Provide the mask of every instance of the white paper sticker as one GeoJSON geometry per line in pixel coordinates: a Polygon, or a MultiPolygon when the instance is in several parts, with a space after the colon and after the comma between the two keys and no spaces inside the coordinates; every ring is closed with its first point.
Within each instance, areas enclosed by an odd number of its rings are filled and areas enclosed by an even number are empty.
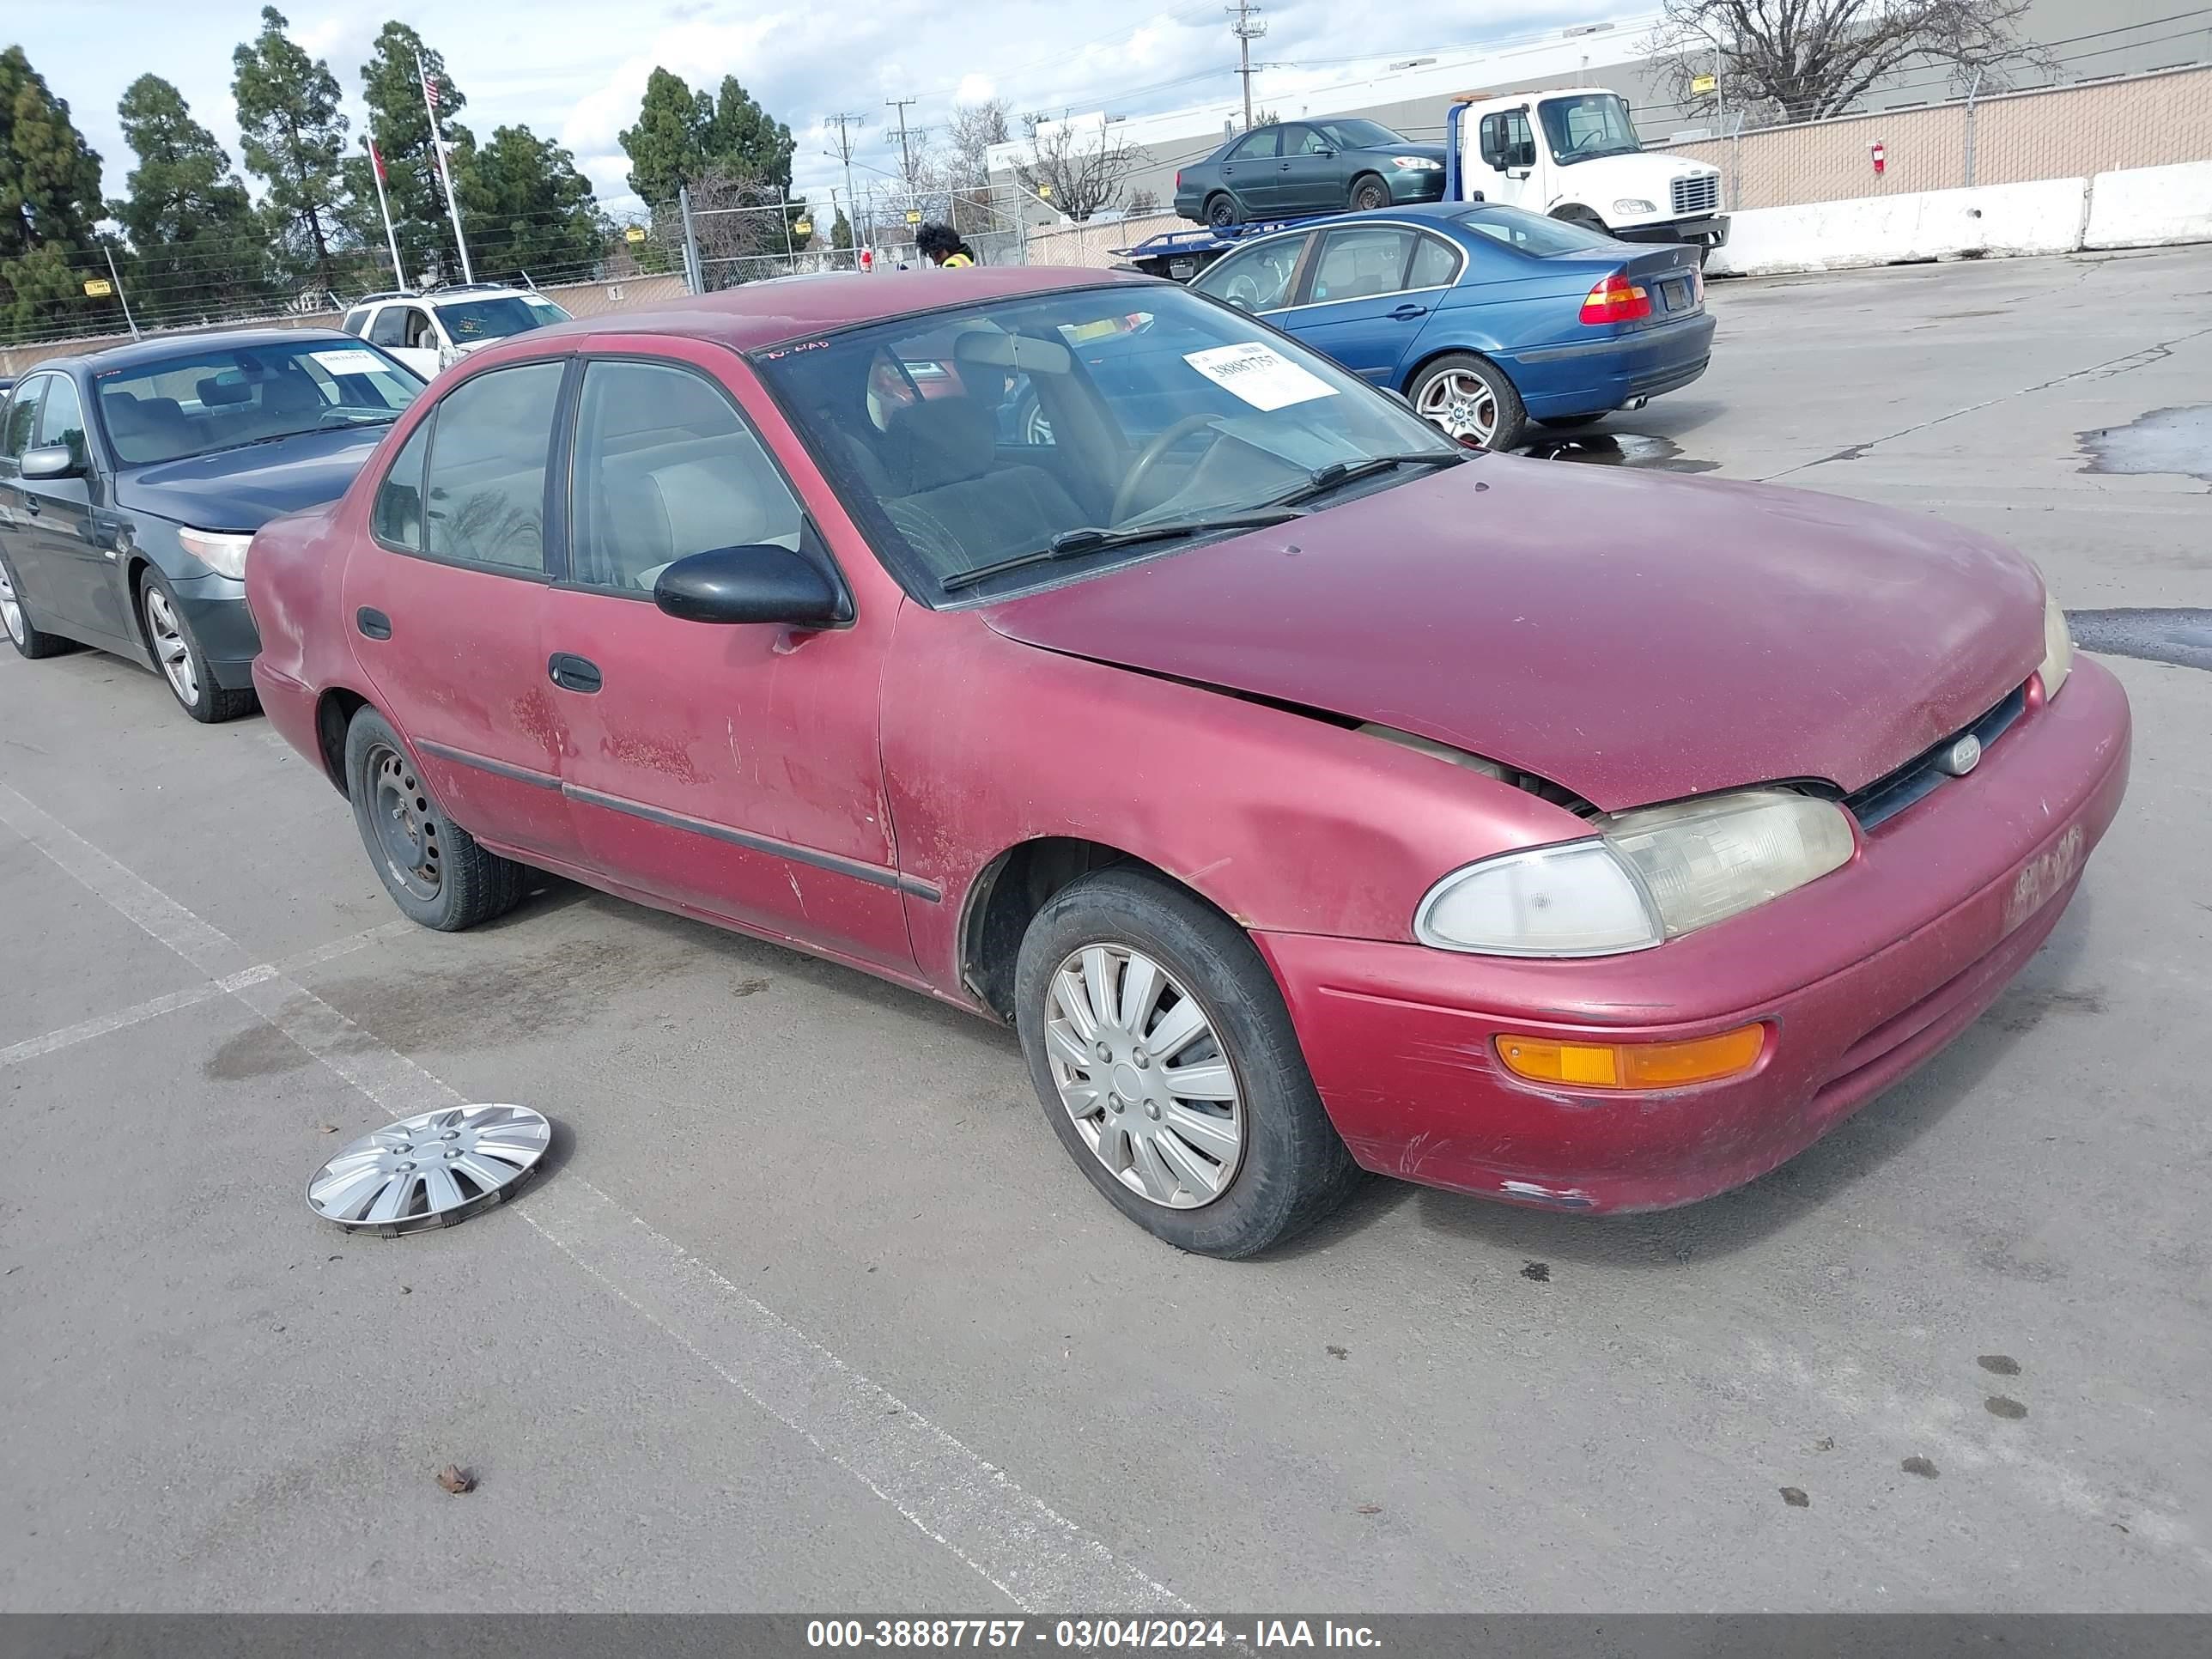
{"type": "Polygon", "coordinates": [[[1323,380],[1285,358],[1262,342],[1253,342],[1184,354],[1186,362],[1253,407],[1267,411],[1337,393],[1323,380]]]}
{"type": "Polygon", "coordinates": [[[309,352],[312,359],[333,375],[343,375],[371,374],[386,370],[389,366],[374,353],[358,348],[342,348],[309,352]]]}

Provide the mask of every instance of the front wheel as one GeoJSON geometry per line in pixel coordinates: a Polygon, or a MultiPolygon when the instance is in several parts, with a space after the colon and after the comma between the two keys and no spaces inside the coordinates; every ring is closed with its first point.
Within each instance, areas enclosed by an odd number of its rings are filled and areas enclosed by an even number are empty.
{"type": "Polygon", "coordinates": [[[252,690],[221,688],[175,594],[161,571],[149,568],[141,578],[139,600],[147,640],[155,666],[185,712],[198,722],[213,724],[235,719],[258,707],[252,690]]]}
{"type": "Polygon", "coordinates": [[[1472,354],[1453,352],[1428,365],[1416,379],[1409,394],[1418,413],[1458,442],[1491,449],[1511,449],[1522,440],[1527,417],[1522,402],[1510,380],[1496,365],[1472,354]]]}
{"type": "Polygon", "coordinates": [[[11,568],[0,557],[0,625],[20,655],[34,660],[60,653],[70,647],[70,641],[38,629],[28,616],[11,568]]]}
{"type": "Polygon", "coordinates": [[[371,708],[358,710],[347,730],[344,775],[359,830],[373,866],[393,901],[409,919],[435,931],[459,931],[504,915],[520,902],[526,890],[526,867],[487,851],[444,814],[393,727],[371,708]]]}
{"type": "Polygon", "coordinates": [[[1349,207],[1355,211],[1371,211],[1390,206],[1391,198],[1388,185],[1378,177],[1368,173],[1354,180],[1349,194],[1349,207]]]}
{"type": "Polygon", "coordinates": [[[1025,933],[1016,969],[1017,1024],[1041,1102],[1055,1133],[1086,1176],[1122,1213],[1169,1243],[1197,1254],[1241,1259],[1281,1242],[1322,1219],[1357,1186],[1359,1172],[1322,1106],[1274,980],[1244,932],[1191,895],[1145,872],[1109,868],[1078,879],[1047,902],[1025,933]]]}

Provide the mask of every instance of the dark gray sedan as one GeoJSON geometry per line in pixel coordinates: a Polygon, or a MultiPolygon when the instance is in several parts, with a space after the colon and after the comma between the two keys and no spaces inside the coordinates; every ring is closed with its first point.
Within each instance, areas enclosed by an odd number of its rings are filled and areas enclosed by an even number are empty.
{"type": "Polygon", "coordinates": [[[1301,214],[1370,210],[1441,199],[1444,183],[1444,151],[1442,145],[1416,143],[1375,122],[1358,118],[1334,118],[1261,125],[1231,140],[1204,161],[1177,172],[1175,205],[1179,216],[1218,228],[1301,214]]]}
{"type": "Polygon", "coordinates": [[[251,668],[258,639],[246,604],[243,575],[252,534],[270,519],[335,500],[424,382],[380,349],[335,331],[259,330],[150,339],[78,357],[49,360],[25,374],[0,403],[0,623],[21,655],[40,659],[81,642],[155,666],[192,718],[212,723],[254,707],[251,668]]]}

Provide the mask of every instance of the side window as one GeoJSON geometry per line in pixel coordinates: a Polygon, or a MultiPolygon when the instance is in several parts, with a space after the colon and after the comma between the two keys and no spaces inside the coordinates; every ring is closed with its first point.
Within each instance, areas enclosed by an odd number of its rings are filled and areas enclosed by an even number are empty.
{"type": "Polygon", "coordinates": [[[1281,128],[1271,126],[1257,130],[1243,141],[1231,153],[1228,160],[1248,161],[1276,157],[1279,154],[1281,140],[1281,128]]]}
{"type": "Polygon", "coordinates": [[[34,447],[66,447],[80,467],[88,460],[82,403],[74,380],[66,375],[49,376],[34,447]]]}
{"type": "Polygon", "coordinates": [[[1534,166],[1535,148],[1530,125],[1525,111],[1508,112],[1504,118],[1504,130],[1508,166],[1528,167],[1534,166]]]}
{"type": "Polygon", "coordinates": [[[0,426],[0,454],[10,459],[18,459],[27,449],[33,447],[41,398],[52,376],[34,376],[16,386],[6,410],[3,426],[0,426]]]}
{"type": "Polygon", "coordinates": [[[595,362],[585,369],[575,440],[572,508],[573,579],[585,585],[649,594],[662,569],[675,561],[711,549],[766,543],[797,549],[804,511],[762,444],[724,395],[700,375],[671,366],[626,362],[595,362]]]}
{"type": "Polygon", "coordinates": [[[1504,158],[1503,116],[1494,112],[1482,116],[1479,125],[1479,152],[1481,161],[1486,164],[1495,166],[1502,162],[1504,158]]]}
{"type": "Polygon", "coordinates": [[[1298,262],[1310,239],[1294,235],[1239,250],[1212,265],[1190,284],[1195,290],[1255,313],[1287,306],[1298,262]]]}
{"type": "Polygon", "coordinates": [[[379,541],[412,550],[422,551],[423,522],[422,490],[425,458],[434,419],[425,419],[415,428],[379,487],[372,508],[372,533],[379,541]]]}
{"type": "Polygon", "coordinates": [[[398,306],[388,306],[375,313],[367,336],[371,343],[393,348],[405,344],[406,316],[410,308],[398,306]]]}
{"type": "Polygon", "coordinates": [[[1326,135],[1317,129],[1308,127],[1289,129],[1287,153],[1304,156],[1321,155],[1333,153],[1334,147],[1326,135]]]}
{"type": "Polygon", "coordinates": [[[469,379],[441,400],[434,413],[434,434],[426,467],[425,550],[434,556],[537,573],[546,570],[542,532],[544,497],[552,428],[565,364],[550,361],[499,369],[469,379]]]}
{"type": "Polygon", "coordinates": [[[1418,238],[1413,262],[1406,284],[1412,289],[1432,288],[1449,285],[1455,280],[1462,264],[1459,248],[1438,237],[1424,234],[1418,238]]]}
{"type": "Polygon", "coordinates": [[[1406,286],[1404,276],[1418,234],[1410,229],[1389,227],[1348,227],[1327,232],[1319,256],[1310,298],[1315,303],[1370,297],[1399,291],[1406,286]]]}
{"type": "Polygon", "coordinates": [[[403,307],[405,337],[404,343],[410,347],[436,350],[441,346],[439,330],[428,312],[417,307],[403,307]]]}
{"type": "Polygon", "coordinates": [[[340,325],[341,331],[359,338],[362,335],[368,315],[365,310],[357,308],[346,313],[340,325]]]}

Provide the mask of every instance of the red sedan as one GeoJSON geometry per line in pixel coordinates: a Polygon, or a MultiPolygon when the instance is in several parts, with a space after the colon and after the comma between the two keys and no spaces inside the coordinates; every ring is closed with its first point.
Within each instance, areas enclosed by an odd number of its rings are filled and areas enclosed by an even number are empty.
{"type": "Polygon", "coordinates": [[[246,580],[264,645],[254,679],[270,720],[351,799],[373,864],[402,910],[432,928],[465,928],[516,903],[527,866],[817,953],[1017,1026],[1051,1126],[1093,1184],[1138,1223],[1184,1249],[1241,1256],[1314,1221],[1366,1170],[1525,1204],[1599,1212],[1681,1205],[1770,1170],[1945,1044],[1990,1004],[2054,927],[2125,788],[2130,719],[2120,687],[2072,647],[2036,570],[2011,552],[1949,525],[1812,493],[1534,462],[1453,447],[1398,402],[1250,318],[1169,285],[1102,273],[1012,270],[767,284],[653,313],[554,326],[471,356],[407,411],[342,501],[258,535],[246,580]]]}

